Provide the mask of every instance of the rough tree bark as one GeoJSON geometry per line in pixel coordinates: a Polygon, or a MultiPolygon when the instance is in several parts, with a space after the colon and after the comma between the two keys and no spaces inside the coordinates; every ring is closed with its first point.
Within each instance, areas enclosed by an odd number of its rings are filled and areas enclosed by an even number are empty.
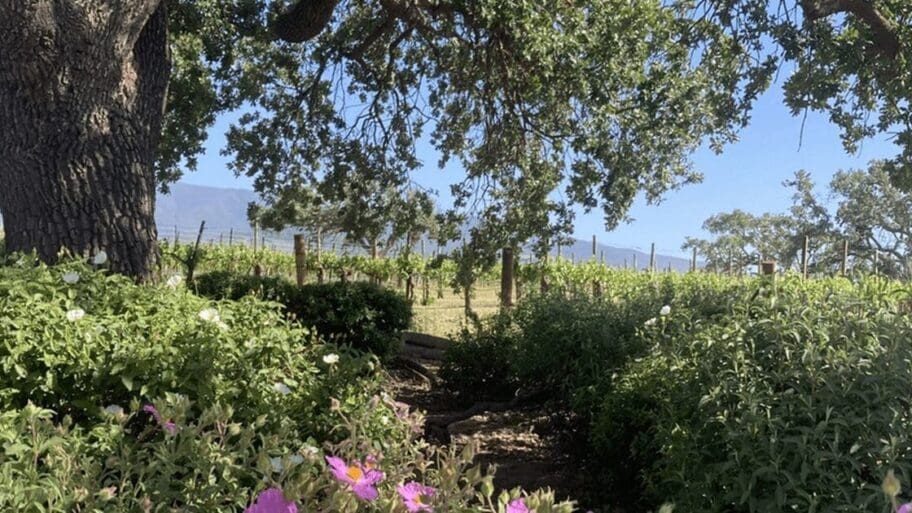
{"type": "Polygon", "coordinates": [[[153,167],[159,141],[170,67],[167,39],[167,14],[164,0],[0,0],[0,133],[0,214],[3,218],[7,249],[14,251],[35,251],[44,261],[54,262],[62,248],[76,255],[91,255],[103,250],[109,255],[112,270],[147,279],[157,260],[156,230],[154,222],[155,182],[153,167]]]}

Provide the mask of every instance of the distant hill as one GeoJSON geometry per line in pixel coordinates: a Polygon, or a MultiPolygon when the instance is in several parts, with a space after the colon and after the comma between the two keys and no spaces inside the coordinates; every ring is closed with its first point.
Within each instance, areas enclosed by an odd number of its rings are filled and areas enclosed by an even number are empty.
{"type": "Polygon", "coordinates": [[[155,219],[161,233],[166,234],[172,233],[176,225],[182,231],[199,227],[200,222],[205,220],[210,230],[226,231],[230,229],[249,231],[250,227],[247,217],[247,207],[249,203],[257,200],[258,196],[255,192],[247,190],[222,188],[194,185],[183,183],[176,183],[170,186],[169,194],[158,194],[155,219]]]}
{"type": "MultiPolygon", "coordinates": [[[[173,239],[176,230],[180,240],[185,242],[195,239],[201,222],[206,221],[206,228],[203,238],[205,242],[222,240],[226,242],[229,236],[233,236],[235,241],[249,241],[253,234],[247,218],[247,205],[258,200],[258,194],[249,190],[222,188],[179,183],[171,185],[169,194],[158,194],[155,218],[161,238],[173,239]]],[[[649,262],[649,254],[641,251],[599,244],[597,250],[599,257],[603,251],[606,263],[615,267],[632,266],[634,254],[640,269],[647,267],[649,262]]],[[[566,258],[574,258],[578,261],[590,259],[592,253],[591,242],[576,239],[572,245],[562,247],[562,255],[566,258]]],[[[690,264],[687,259],[657,254],[657,267],[663,270],[669,267],[679,271],[686,271],[690,264]]],[[[266,234],[268,245],[290,250],[292,245],[291,232],[280,234],[266,234]]]]}

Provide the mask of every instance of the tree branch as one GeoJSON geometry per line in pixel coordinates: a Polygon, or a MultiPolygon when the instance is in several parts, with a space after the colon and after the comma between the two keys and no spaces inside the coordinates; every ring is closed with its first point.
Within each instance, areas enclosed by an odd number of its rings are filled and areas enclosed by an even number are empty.
{"type": "Polygon", "coordinates": [[[283,41],[296,43],[309,40],[320,34],[330,22],[335,8],[340,0],[298,0],[293,6],[278,16],[275,21],[272,28],[277,37],[283,41]]]}
{"type": "Polygon", "coordinates": [[[885,56],[893,60],[897,55],[901,45],[894,25],[874,6],[874,2],[870,0],[801,0],[801,4],[807,19],[813,21],[824,18],[837,13],[851,13],[866,24],[873,32],[874,42],[878,49],[885,56]]]}

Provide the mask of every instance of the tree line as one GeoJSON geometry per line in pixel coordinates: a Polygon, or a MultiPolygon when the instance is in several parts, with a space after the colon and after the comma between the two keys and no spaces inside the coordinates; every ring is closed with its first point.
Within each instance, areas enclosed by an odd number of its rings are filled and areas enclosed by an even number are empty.
{"type": "Polygon", "coordinates": [[[890,175],[890,163],[883,161],[874,161],[864,170],[837,171],[828,185],[826,200],[815,193],[815,185],[808,171],[799,171],[783,184],[792,194],[792,203],[786,212],[769,212],[756,215],[740,210],[715,214],[704,222],[703,229],[711,235],[710,239],[688,237],[681,249],[695,250],[703,257],[705,268],[718,272],[741,271],[763,259],[775,260],[781,269],[800,271],[806,237],[809,242],[807,258],[809,273],[832,274],[840,272],[846,248],[852,269],[902,279],[912,278],[912,194],[896,185],[890,175]]]}

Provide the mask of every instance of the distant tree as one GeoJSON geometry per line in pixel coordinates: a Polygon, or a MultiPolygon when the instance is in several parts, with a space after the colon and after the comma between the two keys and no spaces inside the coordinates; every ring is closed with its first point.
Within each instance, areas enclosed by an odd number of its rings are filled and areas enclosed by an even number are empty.
{"type": "Polygon", "coordinates": [[[841,227],[843,236],[849,241],[850,256],[858,262],[865,262],[869,269],[873,269],[875,257],[877,261],[877,271],[883,274],[904,278],[912,277],[912,209],[912,194],[896,187],[891,181],[889,173],[891,166],[890,162],[876,161],[871,164],[867,170],[839,171],[831,181],[831,189],[838,201],[836,220],[841,227]]]}
{"type": "Polygon", "coordinates": [[[741,273],[749,266],[758,264],[761,258],[777,260],[787,267],[792,265],[792,257],[789,236],[792,224],[788,216],[767,213],[760,216],[755,216],[741,210],[713,215],[704,222],[703,229],[716,237],[712,240],[687,238],[682,248],[686,250],[695,248],[704,259],[705,265],[711,269],[729,271],[729,258],[731,258],[731,271],[741,273]]]}

